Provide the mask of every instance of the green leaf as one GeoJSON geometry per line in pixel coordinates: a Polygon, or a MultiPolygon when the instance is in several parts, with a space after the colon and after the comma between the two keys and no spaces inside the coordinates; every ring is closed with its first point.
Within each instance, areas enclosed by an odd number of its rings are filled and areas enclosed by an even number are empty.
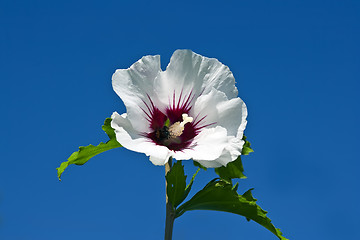
{"type": "Polygon", "coordinates": [[[254,150],[249,146],[251,145],[249,141],[246,140],[246,136],[244,135],[242,139],[242,140],[246,141],[245,142],[242,149],[241,155],[247,155],[252,152],[254,152],[254,150]]]}
{"type": "Polygon", "coordinates": [[[186,177],[184,171],[184,167],[181,162],[182,161],[177,161],[172,167],[165,177],[166,177],[167,185],[167,193],[168,199],[171,204],[175,209],[184,199],[185,192],[186,186],[186,177]]]}
{"type": "Polygon", "coordinates": [[[235,161],[231,162],[230,162],[225,166],[217,168],[215,168],[216,175],[217,174],[218,174],[220,178],[225,180],[229,182],[231,182],[231,179],[236,178],[238,178],[243,179],[247,177],[243,174],[244,170],[241,159],[240,155],[235,161]]]}
{"type": "Polygon", "coordinates": [[[251,188],[242,195],[246,200],[251,201],[255,201],[255,202],[258,200],[256,199],[252,196],[252,192],[251,191],[255,189],[253,188],[251,188]]]}
{"type": "Polygon", "coordinates": [[[181,205],[176,211],[176,217],[179,217],[187,211],[196,210],[211,210],[227,212],[237,214],[245,217],[258,223],[269,230],[281,240],[286,240],[279,229],[275,228],[270,219],[266,215],[267,212],[260,208],[256,203],[256,199],[252,195],[250,190],[243,195],[239,195],[231,184],[225,181],[214,179],[207,184],[204,189],[201,190],[197,193],[188,201],[181,205]]]}
{"type": "MultiPolygon", "coordinates": [[[[251,201],[255,201],[255,202],[258,200],[253,197],[251,191],[255,188],[251,188],[242,195],[246,200],[251,201]]],[[[251,219],[247,218],[246,218],[249,222],[251,219]]]]}
{"type": "Polygon", "coordinates": [[[82,165],[84,164],[90,159],[98,154],[114,148],[121,147],[121,145],[117,142],[114,130],[115,129],[111,128],[111,123],[112,119],[107,117],[102,128],[108,136],[111,139],[105,143],[101,142],[98,146],[90,145],[85,147],[83,146],[79,147],[79,151],[72,153],[66,162],[61,163],[60,167],[58,169],[57,167],[58,176],[59,180],[61,180],[60,178],[62,174],[67,167],[72,164],[78,165],[82,165]]]}

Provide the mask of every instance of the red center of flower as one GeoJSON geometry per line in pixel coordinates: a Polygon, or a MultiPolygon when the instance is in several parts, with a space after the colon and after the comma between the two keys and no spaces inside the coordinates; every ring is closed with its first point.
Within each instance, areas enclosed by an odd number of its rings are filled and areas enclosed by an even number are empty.
{"type": "Polygon", "coordinates": [[[198,120],[196,115],[194,121],[191,116],[188,117],[190,111],[192,107],[191,103],[194,97],[192,92],[185,98],[182,97],[182,91],[177,102],[175,102],[175,92],[173,95],[173,100],[165,110],[165,112],[160,111],[153,103],[153,102],[149,96],[148,97],[150,104],[144,103],[148,111],[143,110],[150,125],[151,132],[142,134],[158,145],[162,145],[173,151],[179,151],[191,147],[195,136],[199,133],[201,128],[206,126],[199,126],[206,116],[198,120]]]}

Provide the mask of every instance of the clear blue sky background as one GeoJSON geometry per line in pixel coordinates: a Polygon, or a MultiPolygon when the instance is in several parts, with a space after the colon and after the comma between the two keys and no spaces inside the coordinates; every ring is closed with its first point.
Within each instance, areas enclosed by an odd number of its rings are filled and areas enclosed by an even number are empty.
{"type": "MultiPolygon", "coordinates": [[[[62,183],[58,181],[55,168],[81,145],[95,144],[108,139],[101,129],[102,122],[115,111],[124,112],[126,108],[111,88],[111,74],[118,68],[126,68],[145,54],[161,54],[164,69],[174,50],[186,48],[206,56],[215,57],[230,67],[236,78],[240,96],[247,103],[249,114],[246,134],[256,152],[243,158],[247,179],[240,181],[240,192],[255,186],[254,194],[260,206],[267,210],[274,224],[290,239],[360,239],[358,228],[360,209],[359,177],[360,95],[360,2],[355,0],[258,1],[218,1],[54,1],[34,0],[30,1],[0,0],[0,124],[1,128],[0,149],[0,240],[34,240],[163,239],[165,213],[164,168],[151,165],[145,155],[122,149],[116,149],[97,156],[83,166],[70,166],[64,174],[62,183]]],[[[175,222],[174,240],[211,239],[277,239],[270,232],[253,222],[248,223],[243,217],[226,213],[203,211],[187,212],[175,222]]],[[[193,193],[215,176],[212,170],[199,173],[193,193]]],[[[190,176],[195,170],[190,162],[185,165],[190,176]]]]}

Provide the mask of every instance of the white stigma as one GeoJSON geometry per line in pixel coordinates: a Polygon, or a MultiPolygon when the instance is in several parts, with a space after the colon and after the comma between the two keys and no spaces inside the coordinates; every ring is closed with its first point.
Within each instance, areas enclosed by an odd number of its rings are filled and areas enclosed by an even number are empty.
{"type": "Polygon", "coordinates": [[[193,120],[193,118],[188,116],[188,114],[184,113],[183,115],[182,113],[183,122],[180,123],[180,126],[184,127],[186,123],[191,123],[193,120]]]}
{"type": "Polygon", "coordinates": [[[181,136],[182,132],[183,134],[185,124],[190,123],[193,121],[193,118],[188,116],[189,115],[185,113],[183,114],[182,115],[183,121],[181,122],[177,122],[170,126],[169,128],[169,132],[171,137],[176,137],[181,136]]]}

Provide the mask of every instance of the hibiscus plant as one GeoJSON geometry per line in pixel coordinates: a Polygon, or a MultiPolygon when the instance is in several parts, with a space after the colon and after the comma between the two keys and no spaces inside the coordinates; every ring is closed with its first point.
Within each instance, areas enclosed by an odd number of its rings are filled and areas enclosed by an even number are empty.
{"type": "Polygon", "coordinates": [[[82,165],[97,154],[114,148],[123,147],[133,151],[145,153],[153,164],[165,166],[166,192],[166,209],[165,240],[171,240],[174,220],[186,212],[193,210],[211,210],[228,212],[244,216],[248,221],[253,220],[269,230],[281,240],[285,239],[279,229],[275,228],[267,216],[265,211],[256,204],[256,199],[252,196],[251,189],[240,195],[237,191],[238,183],[233,184],[232,179],[237,179],[245,178],[241,155],[247,155],[253,151],[245,137],[244,132],[247,122],[247,109],[245,103],[239,98],[234,77],[229,68],[214,58],[208,58],[195,53],[189,50],[176,50],[173,55],[165,71],[161,71],[160,56],[145,56],[135,63],[129,68],[116,70],[112,78],[113,89],[125,104],[127,112],[122,114],[114,112],[111,117],[106,119],[102,128],[109,137],[109,141],[96,146],[90,145],[85,147],[81,147],[57,168],[59,179],[66,168],[71,164],[82,165]],[[190,191],[196,175],[200,169],[213,168],[218,177],[211,181],[188,201],[184,202],[190,191]],[[191,160],[198,169],[187,185],[182,160],[191,160]]]}

